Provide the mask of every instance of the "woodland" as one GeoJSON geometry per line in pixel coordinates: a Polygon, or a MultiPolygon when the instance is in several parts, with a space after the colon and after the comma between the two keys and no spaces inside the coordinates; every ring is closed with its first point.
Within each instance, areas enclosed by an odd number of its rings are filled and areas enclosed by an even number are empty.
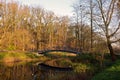
{"type": "MultiPolygon", "coordinates": [[[[43,61],[51,65],[55,64],[59,63],[60,67],[63,63],[64,65],[62,66],[72,66],[74,71],[69,74],[64,75],[58,73],[58,75],[56,74],[52,75],[52,77],[46,76],[51,80],[59,80],[63,79],[63,77],[67,80],[102,80],[120,80],[119,73],[120,75],[120,0],[79,0],[72,5],[73,11],[72,10],[73,15],[71,16],[63,16],[57,15],[53,12],[41,7],[30,6],[24,5],[14,1],[8,2],[5,0],[1,0],[0,3],[0,63],[2,59],[4,63],[5,62],[16,62],[30,60],[34,59],[34,58],[40,61],[43,61]],[[53,53],[42,56],[37,53],[40,51],[45,51],[48,50],[58,50],[58,51],[62,50],[66,50],[74,52],[75,51],[81,53],[74,55],[70,56],[65,52],[53,52],[53,53]],[[71,79],[67,79],[68,76],[71,79]],[[65,54],[67,54],[67,58],[66,56],[65,54]]],[[[4,67],[4,68],[0,67],[1,69],[3,71],[2,69],[8,69],[10,68],[4,67]]],[[[4,78],[8,78],[0,75],[0,77],[4,78]]],[[[14,71],[15,71],[19,68],[15,68],[14,71]]],[[[32,73],[31,70],[26,68],[28,70],[32,73]]],[[[24,76],[22,76],[22,80],[24,79],[24,76]]],[[[10,72],[6,72],[7,75],[10,72]]],[[[41,79],[44,80],[49,80],[47,79],[41,79]]],[[[9,76],[11,79],[12,80],[11,76],[9,76]]],[[[23,71],[24,73],[24,69],[22,69],[23,71]]],[[[22,68],[21,66],[20,69],[22,68]]],[[[30,78],[32,77],[27,77],[30,78]]]]}

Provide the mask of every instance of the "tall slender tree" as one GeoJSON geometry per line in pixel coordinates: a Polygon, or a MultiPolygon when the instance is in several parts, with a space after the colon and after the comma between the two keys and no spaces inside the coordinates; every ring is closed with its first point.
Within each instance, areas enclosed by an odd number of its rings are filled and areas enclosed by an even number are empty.
{"type": "Polygon", "coordinates": [[[91,11],[90,15],[91,19],[90,17],[91,30],[91,50],[92,52],[93,44],[93,0],[90,0],[90,13],[91,11]]]}
{"type": "Polygon", "coordinates": [[[115,8],[117,0],[108,0],[110,1],[102,0],[96,0],[98,7],[99,12],[100,12],[99,16],[98,25],[100,28],[101,30],[102,28],[102,32],[103,31],[106,38],[107,45],[110,52],[111,58],[114,62],[116,59],[115,55],[113,50],[112,43],[114,43],[120,40],[120,39],[116,39],[112,40],[112,38],[116,35],[120,28],[120,23],[117,24],[116,27],[112,25],[112,20],[115,18],[113,18],[116,11],[115,12],[115,8]],[[114,32],[112,29],[115,27],[114,32]],[[107,7],[106,5],[107,3],[107,7]]]}

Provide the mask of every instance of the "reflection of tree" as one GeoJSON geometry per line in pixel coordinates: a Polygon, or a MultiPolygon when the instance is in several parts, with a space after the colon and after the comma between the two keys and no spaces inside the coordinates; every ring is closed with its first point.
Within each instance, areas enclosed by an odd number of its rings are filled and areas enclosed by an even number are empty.
{"type": "MultiPolygon", "coordinates": [[[[77,80],[80,78],[77,79],[78,75],[74,74],[72,73],[74,72],[64,71],[56,71],[49,69],[44,68],[40,68],[40,66],[29,64],[16,65],[12,66],[8,66],[0,64],[0,80],[77,80]]],[[[79,76],[81,76],[80,74],[79,76]]]]}
{"type": "Polygon", "coordinates": [[[16,65],[12,67],[4,66],[5,65],[0,65],[0,79],[5,80],[32,80],[33,78],[32,73],[32,69],[31,65],[16,65]]]}

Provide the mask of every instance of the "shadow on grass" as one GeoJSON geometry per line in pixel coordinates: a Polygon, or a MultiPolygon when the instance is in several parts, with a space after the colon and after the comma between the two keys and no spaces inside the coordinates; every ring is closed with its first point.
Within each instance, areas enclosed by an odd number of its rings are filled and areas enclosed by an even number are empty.
{"type": "Polygon", "coordinates": [[[92,80],[120,80],[120,71],[107,71],[103,72],[94,77],[92,80]]]}
{"type": "Polygon", "coordinates": [[[92,80],[120,80],[120,60],[119,60],[114,63],[116,64],[114,64],[109,68],[108,68],[102,72],[94,76],[92,80]]]}

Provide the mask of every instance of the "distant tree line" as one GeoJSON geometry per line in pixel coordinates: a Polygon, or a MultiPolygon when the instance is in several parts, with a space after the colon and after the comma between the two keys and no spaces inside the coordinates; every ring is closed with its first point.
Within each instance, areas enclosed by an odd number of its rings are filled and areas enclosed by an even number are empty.
{"type": "Polygon", "coordinates": [[[77,0],[79,1],[74,4],[73,5],[74,13],[73,18],[69,18],[68,16],[59,16],[55,15],[52,11],[48,11],[43,8],[37,7],[30,7],[25,5],[21,5],[16,2],[12,2],[8,3],[0,1],[0,49],[3,50],[20,50],[24,51],[35,50],[56,49],[68,49],[77,50],[83,52],[101,53],[105,53],[110,52],[112,56],[114,54],[113,49],[112,43],[118,42],[119,44],[119,39],[118,35],[120,26],[118,20],[119,20],[118,16],[119,12],[119,1],[117,0],[83,0],[85,1],[77,0]]]}
{"type": "MultiPolygon", "coordinates": [[[[120,32],[120,22],[119,13],[120,15],[119,11],[120,7],[119,9],[120,1],[118,0],[87,0],[81,1],[83,0],[78,0],[78,2],[73,5],[74,10],[76,17],[76,30],[78,30],[78,39],[81,39],[79,38],[80,36],[82,40],[84,36],[83,34],[82,36],[83,26],[84,28],[83,23],[89,22],[86,20],[89,20],[90,25],[91,29],[90,27],[91,30],[89,34],[91,35],[90,37],[91,42],[90,42],[91,47],[91,51],[93,51],[94,47],[94,42],[96,42],[94,38],[96,35],[93,34],[97,32],[97,36],[99,35],[100,38],[104,39],[104,40],[106,44],[106,48],[108,48],[108,51],[112,57],[112,61],[113,60],[117,59],[115,57],[114,47],[113,44],[114,44],[118,47],[120,40],[119,34],[120,32]]],[[[105,45],[104,47],[102,46],[104,49],[102,49],[99,51],[105,50],[105,45]]],[[[81,46],[83,46],[82,43],[84,42],[81,42],[81,46]]],[[[99,46],[98,43],[97,46],[99,46]]]]}

